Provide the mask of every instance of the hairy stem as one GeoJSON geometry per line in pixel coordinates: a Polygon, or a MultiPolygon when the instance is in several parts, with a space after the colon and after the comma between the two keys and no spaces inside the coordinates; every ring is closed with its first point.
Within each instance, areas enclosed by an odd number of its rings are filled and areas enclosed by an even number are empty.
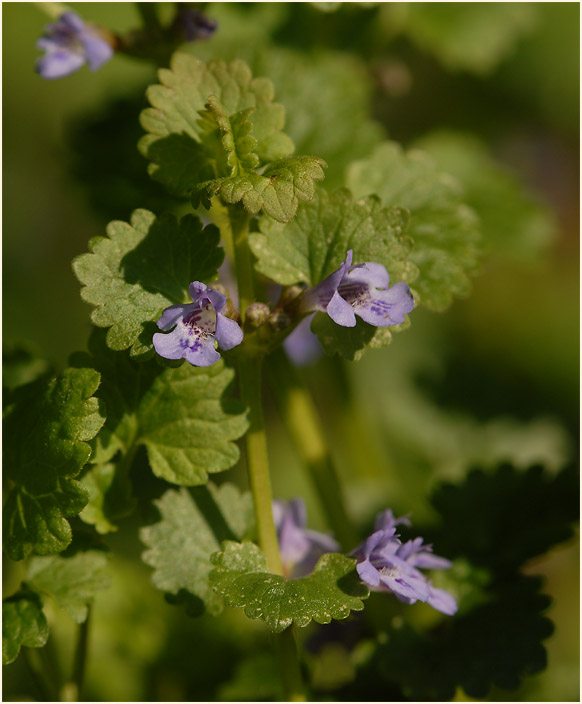
{"type": "Polygon", "coordinates": [[[84,622],[79,625],[78,638],[74,656],[72,677],[70,681],[62,688],[61,701],[83,701],[83,687],[85,676],[88,646],[89,625],[91,613],[91,607],[89,604],[87,617],[84,622]]]}
{"type": "Polygon", "coordinates": [[[295,368],[280,348],[269,359],[268,368],[272,390],[282,413],[286,425],[300,457],[307,468],[327,517],[328,522],[338,540],[346,550],[352,549],[357,543],[357,534],[346,509],[342,488],[326,440],[325,436],[314,401],[295,368]]]}
{"type": "Polygon", "coordinates": [[[240,206],[233,206],[231,209],[231,216],[230,218],[233,240],[235,267],[238,288],[239,300],[239,306],[241,318],[244,324],[246,310],[255,297],[255,289],[251,255],[250,249],[248,243],[248,236],[250,220],[250,215],[240,206]]]}

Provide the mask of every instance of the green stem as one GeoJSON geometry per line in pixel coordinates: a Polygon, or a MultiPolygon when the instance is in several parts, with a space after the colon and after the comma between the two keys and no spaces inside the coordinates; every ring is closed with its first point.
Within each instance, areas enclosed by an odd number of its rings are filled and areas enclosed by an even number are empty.
{"type": "Polygon", "coordinates": [[[308,470],[325,512],[328,522],[336,537],[345,549],[352,549],[359,539],[346,509],[342,488],[329,450],[316,406],[309,392],[295,368],[288,359],[283,350],[279,349],[269,357],[268,367],[270,374],[271,387],[282,413],[284,420],[301,459],[308,470]]]}
{"type": "Polygon", "coordinates": [[[80,624],[77,643],[74,655],[73,669],[71,681],[64,686],[62,692],[62,701],[83,701],[83,687],[85,676],[88,646],[89,625],[91,613],[91,607],[89,604],[87,616],[84,622],[80,624]]]}
{"type": "Polygon", "coordinates": [[[276,636],[275,641],[276,650],[286,701],[295,702],[300,702],[307,701],[306,694],[297,653],[297,648],[293,626],[292,626],[276,636]]]}
{"type": "Polygon", "coordinates": [[[248,236],[250,221],[250,215],[240,206],[234,206],[230,208],[231,215],[230,220],[233,239],[234,253],[234,260],[238,287],[239,301],[239,306],[241,318],[244,324],[246,310],[255,297],[255,289],[252,262],[250,249],[248,243],[248,236]]]}
{"type": "Polygon", "coordinates": [[[43,657],[37,648],[23,648],[24,659],[31,675],[31,678],[39,690],[41,694],[42,701],[56,701],[58,696],[58,687],[49,675],[44,663],[43,657]]]}
{"type": "Polygon", "coordinates": [[[272,515],[272,498],[262,404],[261,381],[262,359],[254,357],[246,358],[240,360],[239,377],[241,400],[248,406],[250,427],[245,437],[246,444],[249,481],[253,498],[260,547],[266,555],[268,568],[271,572],[282,575],[283,571],[279,553],[277,537],[272,515]]]}

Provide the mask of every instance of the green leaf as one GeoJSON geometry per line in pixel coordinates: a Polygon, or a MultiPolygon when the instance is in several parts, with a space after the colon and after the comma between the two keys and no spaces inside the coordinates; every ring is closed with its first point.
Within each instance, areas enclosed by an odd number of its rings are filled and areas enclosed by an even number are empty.
{"type": "Polygon", "coordinates": [[[504,573],[508,570],[517,569],[528,560],[547,551],[550,547],[571,537],[574,523],[579,516],[578,477],[574,468],[570,467],[553,476],[547,474],[541,466],[534,466],[523,472],[505,463],[492,474],[474,469],[461,485],[444,484],[434,494],[431,501],[442,517],[442,526],[431,534],[445,555],[466,557],[474,564],[504,573]]]}
{"type": "Polygon", "coordinates": [[[222,611],[222,601],[209,585],[208,576],[212,566],[210,556],[220,549],[220,542],[228,538],[239,539],[248,534],[253,524],[252,498],[248,492],[243,494],[232,484],[224,484],[218,488],[210,482],[206,486],[190,490],[169,490],[155,503],[161,514],[161,520],[156,524],[142,528],[140,534],[141,541],[149,548],[143,555],[144,562],[154,568],[153,581],[157,588],[178,596],[190,603],[194,600],[199,600],[209,612],[215,615],[222,611]]]}
{"type": "Polygon", "coordinates": [[[396,205],[409,209],[410,220],[407,232],[415,243],[410,259],[418,266],[420,273],[414,287],[420,296],[420,303],[432,310],[441,311],[447,308],[454,297],[467,295],[470,288],[470,275],[476,273],[480,248],[480,232],[477,218],[474,212],[462,202],[460,185],[449,175],[439,172],[428,155],[419,151],[404,152],[395,142],[385,142],[377,147],[367,160],[354,163],[348,171],[347,184],[358,198],[372,192],[377,194],[385,205],[396,205]]]}
{"type": "Polygon", "coordinates": [[[103,552],[96,549],[83,552],[77,552],[71,556],[64,556],[58,555],[32,558],[28,566],[27,575],[27,584],[36,591],[50,595],[60,607],[66,610],[76,623],[82,623],[87,619],[88,607],[98,592],[108,588],[110,584],[110,578],[107,573],[107,555],[103,552]]]}
{"type": "Polygon", "coordinates": [[[556,225],[548,208],[536,201],[534,197],[511,171],[495,160],[483,142],[471,135],[453,132],[439,131],[428,134],[416,143],[417,147],[427,151],[440,169],[456,178],[462,186],[464,200],[480,217],[485,247],[492,252],[511,257],[527,258],[536,256],[552,241],[556,225]]]}
{"type": "Polygon", "coordinates": [[[355,569],[355,560],[340,554],[329,554],[322,556],[311,574],[304,578],[287,580],[283,577],[268,572],[264,555],[254,543],[235,543],[227,540],[223,545],[223,551],[213,556],[212,560],[216,567],[210,574],[210,581],[214,589],[230,606],[243,608],[248,618],[262,618],[273,632],[281,632],[293,623],[303,628],[313,620],[320,624],[330,623],[332,619],[344,619],[353,611],[361,611],[364,607],[362,600],[368,597],[368,589],[360,582],[355,569]]]}
{"type": "Polygon", "coordinates": [[[98,399],[92,396],[98,387],[100,376],[94,369],[79,369],[69,368],[56,378],[39,380],[15,390],[5,416],[4,434],[11,439],[5,446],[4,464],[6,475],[14,484],[6,501],[3,518],[4,546],[12,560],[21,560],[32,552],[44,555],[64,550],[71,541],[71,530],[67,519],[78,514],[88,501],[86,492],[75,479],[90,457],[91,449],[87,443],[95,436],[103,424],[104,418],[98,399]]]}
{"type": "Polygon", "coordinates": [[[201,201],[206,208],[210,208],[212,196],[220,196],[225,203],[232,204],[242,201],[245,208],[250,214],[256,214],[262,211],[275,220],[282,223],[290,222],[295,215],[299,201],[310,201],[315,193],[314,181],[324,179],[323,168],[326,164],[319,158],[307,156],[298,156],[272,163],[260,174],[248,172],[237,173],[230,177],[211,180],[200,185],[198,190],[193,194],[193,203],[196,208],[201,201]]]}
{"type": "MultiPolygon", "coordinates": [[[[38,350],[34,349],[32,345],[23,343],[21,344],[13,344],[4,346],[2,354],[2,379],[3,387],[10,390],[22,385],[32,382],[51,371],[50,364],[44,359],[40,355],[38,350]]],[[[4,402],[6,406],[6,396],[4,402]]]]}
{"type": "Polygon", "coordinates": [[[222,107],[226,118],[245,111],[247,116],[252,115],[251,124],[257,157],[264,162],[280,159],[290,155],[294,149],[293,142],[281,132],[284,122],[284,107],[273,102],[274,90],[270,81],[262,78],[253,78],[250,69],[243,61],[237,60],[228,65],[219,59],[204,63],[193,56],[178,52],[172,57],[171,69],[158,72],[161,85],[150,86],[147,96],[152,107],[143,111],[141,117],[142,126],[149,133],[140,140],[140,150],[152,163],[149,170],[151,175],[162,182],[173,192],[186,195],[199,183],[207,179],[209,175],[220,176],[213,161],[216,157],[205,140],[208,136],[208,123],[203,112],[211,95],[222,107]]]}
{"type": "Polygon", "coordinates": [[[259,75],[266,75],[277,87],[277,96],[286,109],[286,131],[293,140],[298,153],[320,155],[328,165],[324,186],[331,192],[344,184],[344,171],[351,162],[367,155],[378,142],[385,138],[384,127],[371,119],[374,87],[370,74],[363,61],[356,56],[345,53],[319,50],[310,53],[281,47],[260,48],[252,61],[253,70],[259,75]]]}
{"type": "Polygon", "coordinates": [[[326,354],[332,356],[336,354],[350,361],[358,361],[367,348],[376,349],[386,346],[391,342],[393,332],[397,332],[409,328],[409,322],[387,327],[374,327],[357,318],[356,327],[349,328],[338,325],[326,314],[317,313],[311,324],[311,329],[317,336],[326,354]]]}
{"type": "Polygon", "coordinates": [[[301,282],[313,287],[338,268],[345,261],[347,250],[353,249],[353,264],[368,261],[379,262],[385,266],[390,275],[392,283],[403,280],[412,281],[417,272],[416,268],[406,261],[411,249],[411,241],[403,235],[407,222],[407,214],[401,207],[382,208],[378,199],[371,197],[355,201],[347,189],[341,189],[330,195],[319,188],[312,202],[301,205],[294,221],[284,225],[267,218],[260,219],[260,233],[250,234],[250,246],[257,259],[255,269],[283,286],[301,282]]]}
{"type": "Polygon", "coordinates": [[[489,73],[510,54],[522,36],[528,33],[536,23],[537,8],[529,3],[436,3],[422,2],[418,3],[397,3],[398,7],[389,8],[390,15],[420,48],[435,55],[444,66],[452,70],[464,70],[484,75],[489,73]]]}
{"type": "Polygon", "coordinates": [[[89,500],[79,517],[86,523],[94,526],[98,533],[106,534],[117,530],[117,520],[130,514],[136,506],[136,501],[132,495],[132,487],[127,471],[118,471],[115,463],[106,462],[106,463],[89,466],[81,478],[81,483],[88,492],[89,500]]]}
{"type": "Polygon", "coordinates": [[[42,647],[46,644],[49,634],[48,624],[42,608],[42,603],[38,595],[30,591],[22,591],[3,600],[2,619],[2,664],[8,664],[17,659],[21,646],[35,648],[42,647]]]}
{"type": "Polygon", "coordinates": [[[219,232],[213,225],[203,228],[201,221],[193,215],[186,215],[178,222],[173,215],[165,215],[159,218],[147,210],[136,210],[132,215],[130,224],[115,220],[107,226],[107,237],[94,238],[90,243],[90,253],[81,255],[73,261],[74,273],[84,286],[81,292],[82,299],[95,307],[90,317],[96,326],[109,328],[106,342],[113,350],[124,350],[131,347],[131,356],[148,356],[153,354],[152,335],[157,329],[154,322],[164,309],[174,304],[189,302],[188,287],[193,280],[207,282],[215,277],[224,257],[223,249],[219,247],[219,232]]]}
{"type": "Polygon", "coordinates": [[[390,629],[385,642],[377,648],[369,667],[361,673],[361,680],[354,685],[356,692],[359,684],[379,679],[389,687],[399,686],[402,692],[394,698],[416,701],[440,701],[452,699],[459,685],[471,697],[481,699],[486,697],[491,685],[507,689],[515,689],[523,677],[543,669],[547,661],[545,650],[541,642],[553,632],[553,625],[543,614],[549,604],[549,597],[539,593],[541,582],[539,578],[514,575],[489,589],[488,602],[442,623],[433,632],[421,633],[406,625],[390,629]]]}
{"type": "Polygon", "coordinates": [[[278,220],[287,222],[294,216],[299,200],[307,200],[313,196],[314,180],[322,179],[324,162],[318,158],[305,156],[289,158],[294,150],[293,142],[282,130],[285,119],[284,106],[273,102],[274,90],[271,82],[263,78],[253,78],[250,69],[243,61],[237,60],[228,65],[221,60],[211,60],[207,64],[188,54],[176,53],[172,59],[171,70],[162,70],[159,74],[161,85],[150,87],[148,97],[152,106],[142,113],[142,124],[148,133],[140,142],[140,150],[151,161],[149,173],[176,194],[192,194],[195,207],[201,202],[209,208],[212,196],[219,196],[226,204],[241,202],[250,213],[255,214],[262,210],[278,220]]]}
{"type": "MultiPolygon", "coordinates": [[[[104,342],[105,332],[95,329],[89,343],[90,361],[102,374],[102,385],[98,393],[108,407],[108,420],[97,441],[94,459],[97,463],[109,462],[117,452],[121,453],[121,463],[141,445],[146,447],[151,468],[155,475],[172,483],[191,486],[205,483],[209,474],[226,470],[235,464],[239,457],[239,450],[234,441],[243,435],[248,426],[243,404],[225,396],[235,373],[220,360],[212,366],[197,368],[187,363],[175,368],[160,366],[155,360],[136,362],[125,354],[109,350],[104,342]]],[[[86,363],[85,358],[79,358],[79,363],[86,363]]]]}

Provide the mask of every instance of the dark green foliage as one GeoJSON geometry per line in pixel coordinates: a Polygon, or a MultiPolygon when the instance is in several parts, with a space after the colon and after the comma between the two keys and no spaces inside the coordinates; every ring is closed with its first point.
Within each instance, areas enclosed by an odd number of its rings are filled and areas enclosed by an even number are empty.
{"type": "Polygon", "coordinates": [[[572,524],[577,519],[579,510],[577,473],[572,466],[553,476],[547,474],[541,466],[532,467],[525,472],[508,465],[503,465],[493,474],[478,470],[471,471],[464,483],[458,485],[446,484],[440,487],[432,497],[432,503],[441,515],[441,524],[431,535],[431,539],[439,546],[439,551],[450,557],[465,557],[473,563],[502,574],[514,570],[531,558],[544,553],[552,546],[572,536],[572,524]]]}

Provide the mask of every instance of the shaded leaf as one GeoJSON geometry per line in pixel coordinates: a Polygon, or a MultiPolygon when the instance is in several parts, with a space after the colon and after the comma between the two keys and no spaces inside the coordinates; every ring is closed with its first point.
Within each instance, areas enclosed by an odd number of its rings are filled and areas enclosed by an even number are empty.
{"type": "Polygon", "coordinates": [[[149,549],[143,554],[144,562],[154,568],[153,581],[156,587],[176,596],[171,603],[185,602],[192,615],[200,615],[192,612],[197,599],[211,613],[217,615],[222,609],[222,599],[212,591],[208,581],[208,575],[212,566],[210,556],[220,549],[220,542],[228,538],[239,539],[249,534],[254,521],[251,496],[248,492],[243,494],[232,484],[224,484],[218,488],[210,482],[206,486],[193,489],[169,490],[155,503],[161,514],[161,521],[141,529],[140,538],[149,549]]]}
{"type": "Polygon", "coordinates": [[[40,380],[16,389],[5,415],[4,433],[12,440],[5,445],[4,463],[6,475],[14,484],[8,495],[4,509],[3,524],[5,548],[12,559],[21,560],[32,552],[47,554],[64,550],[71,541],[71,530],[67,519],[78,514],[87,502],[87,493],[75,479],[90,456],[91,448],[87,443],[95,436],[103,424],[104,418],[98,399],[92,396],[98,387],[100,376],[94,369],[79,369],[69,368],[56,378],[40,380]]]}
{"type": "Polygon", "coordinates": [[[375,148],[370,158],[353,164],[348,170],[347,183],[357,197],[372,193],[377,194],[385,205],[397,205],[409,210],[410,218],[407,234],[413,239],[414,245],[410,258],[420,271],[414,285],[420,297],[419,302],[432,310],[441,311],[447,308],[454,297],[467,295],[470,288],[470,275],[476,273],[480,248],[480,232],[477,218],[474,212],[462,202],[460,185],[449,175],[439,172],[428,155],[419,151],[404,152],[396,143],[386,142],[375,148]]]}
{"type": "Polygon", "coordinates": [[[523,35],[527,34],[536,23],[537,13],[535,6],[529,3],[437,3],[422,2],[418,3],[399,3],[389,9],[394,21],[420,48],[433,54],[449,69],[470,71],[479,74],[488,74],[510,54],[523,35]]]}
{"type": "MultiPolygon", "coordinates": [[[[239,458],[239,450],[234,441],[243,435],[248,425],[242,403],[225,396],[235,373],[220,360],[212,366],[199,368],[186,364],[176,367],[162,367],[155,360],[136,362],[125,354],[109,350],[105,344],[103,331],[94,330],[90,342],[91,362],[102,373],[102,386],[99,392],[108,409],[108,419],[97,441],[94,461],[98,463],[110,462],[120,452],[119,462],[123,465],[122,473],[129,471],[132,456],[138,446],[145,445],[153,474],[167,481],[182,485],[205,484],[209,473],[220,472],[233,466],[239,458]],[[129,467],[125,460],[129,456],[129,467]]],[[[117,501],[124,490],[124,478],[120,476],[120,482],[111,488],[117,493],[108,500],[117,501]]],[[[85,358],[79,357],[79,363],[86,363],[85,358]]]]}
{"type": "Polygon", "coordinates": [[[360,674],[364,680],[378,676],[388,685],[397,685],[401,690],[403,698],[413,701],[440,701],[452,699],[459,685],[470,697],[485,698],[492,685],[511,690],[517,687],[523,677],[542,670],[546,664],[546,655],[542,641],[550,636],[554,626],[543,614],[549,604],[549,598],[539,592],[542,581],[536,578],[516,575],[491,589],[488,602],[448,620],[429,633],[419,633],[406,625],[388,631],[386,642],[377,648],[369,667],[360,674]]]}
{"type": "Polygon", "coordinates": [[[517,568],[533,557],[544,553],[552,546],[571,537],[574,523],[577,519],[579,510],[577,472],[571,467],[553,476],[545,473],[541,466],[534,466],[523,472],[507,464],[500,466],[495,473],[486,473],[480,470],[473,470],[461,485],[443,484],[434,494],[431,501],[441,516],[442,524],[431,536],[447,556],[466,556],[472,563],[503,572],[517,568]]]}
{"type": "Polygon", "coordinates": [[[110,584],[110,578],[106,571],[107,563],[107,557],[104,552],[97,550],[89,550],[64,557],[60,555],[32,558],[28,566],[27,575],[27,583],[36,591],[47,594],[54,598],[57,604],[68,612],[75,622],[82,623],[87,619],[88,607],[98,592],[108,588],[110,584]]]}
{"type": "Polygon", "coordinates": [[[438,131],[424,137],[415,144],[420,148],[427,151],[440,169],[456,178],[462,186],[464,200],[480,217],[485,247],[493,253],[524,258],[535,256],[552,241],[556,225],[548,208],[537,202],[534,197],[510,170],[494,159],[484,144],[472,135],[452,132],[438,131]]]}
{"type": "Polygon", "coordinates": [[[201,221],[193,215],[186,215],[178,222],[173,215],[165,215],[159,218],[147,210],[136,210],[132,215],[130,224],[120,221],[112,221],[107,227],[107,237],[94,238],[90,243],[90,253],[78,256],[73,262],[74,273],[83,285],[81,296],[88,303],[95,306],[91,318],[95,325],[108,328],[107,343],[113,350],[123,350],[131,347],[131,356],[147,356],[153,354],[152,335],[157,329],[154,322],[165,308],[178,303],[190,302],[188,291],[189,284],[195,280],[206,282],[215,277],[224,257],[223,249],[219,247],[219,232],[212,224],[203,229],[201,221]]]}
{"type": "Polygon", "coordinates": [[[42,603],[38,595],[30,591],[21,591],[16,594],[3,600],[2,619],[2,664],[9,664],[18,658],[21,646],[35,648],[42,647],[46,644],[49,634],[48,624],[42,608],[42,603]]]}
{"type": "Polygon", "coordinates": [[[243,608],[248,618],[262,618],[273,632],[281,632],[292,624],[303,627],[313,620],[319,623],[330,623],[332,619],[345,619],[351,612],[364,609],[363,601],[369,594],[367,587],[361,583],[355,569],[355,560],[340,554],[328,554],[321,557],[312,573],[304,578],[287,580],[283,577],[268,572],[264,555],[254,543],[235,543],[227,540],[223,545],[223,551],[214,555],[212,560],[216,567],[210,574],[210,580],[214,589],[229,606],[243,608]]]}

